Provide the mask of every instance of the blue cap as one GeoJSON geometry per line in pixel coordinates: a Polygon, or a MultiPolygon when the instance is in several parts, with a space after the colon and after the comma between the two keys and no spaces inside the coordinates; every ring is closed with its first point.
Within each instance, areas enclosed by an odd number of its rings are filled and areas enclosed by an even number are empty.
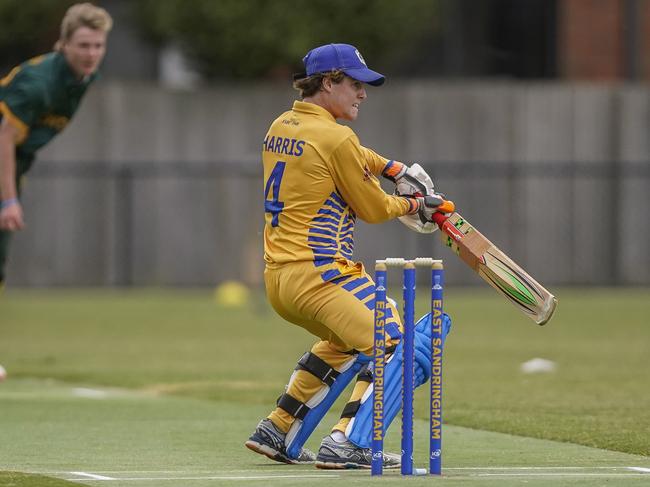
{"type": "Polygon", "coordinates": [[[324,73],[336,70],[341,70],[347,75],[356,80],[375,86],[379,86],[384,83],[385,77],[381,74],[369,69],[360,53],[354,46],[347,44],[329,44],[312,49],[303,59],[307,77],[319,73],[324,73]]]}

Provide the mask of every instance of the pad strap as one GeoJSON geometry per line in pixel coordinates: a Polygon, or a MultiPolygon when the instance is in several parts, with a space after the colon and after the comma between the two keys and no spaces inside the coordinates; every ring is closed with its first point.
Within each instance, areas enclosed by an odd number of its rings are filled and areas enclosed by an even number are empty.
{"type": "Polygon", "coordinates": [[[313,431],[341,393],[356,375],[367,365],[372,357],[360,354],[349,359],[340,369],[340,374],[331,387],[323,385],[321,390],[307,401],[309,412],[303,419],[294,421],[285,439],[286,451],[289,458],[298,458],[302,447],[313,431]]]}
{"type": "MultiPolygon", "coordinates": [[[[340,417],[343,418],[351,418],[355,416],[361,404],[361,400],[357,400],[348,402],[345,406],[340,417]]],[[[357,378],[357,383],[360,382],[372,383],[373,381],[372,373],[367,365],[358,373],[357,378]]]]}
{"type": "Polygon", "coordinates": [[[310,408],[300,401],[296,399],[292,396],[286,393],[285,393],[278,398],[277,406],[279,407],[295,418],[300,420],[304,419],[307,414],[310,410],[310,408]]]}
{"type": "Polygon", "coordinates": [[[341,418],[351,418],[355,416],[361,405],[361,400],[355,400],[357,401],[352,401],[347,403],[343,410],[342,415],[341,413],[341,418]]]}
{"type": "Polygon", "coordinates": [[[322,382],[331,387],[334,382],[339,375],[339,372],[338,372],[318,356],[310,352],[306,352],[299,360],[295,370],[304,370],[310,373],[322,381],[322,382]]]}
{"type": "Polygon", "coordinates": [[[360,371],[357,377],[357,382],[372,382],[373,380],[372,372],[368,366],[365,367],[360,371]]]}

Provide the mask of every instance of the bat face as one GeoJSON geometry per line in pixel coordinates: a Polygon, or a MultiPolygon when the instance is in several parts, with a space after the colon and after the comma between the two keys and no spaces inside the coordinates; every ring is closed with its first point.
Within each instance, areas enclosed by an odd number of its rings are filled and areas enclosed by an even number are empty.
{"type": "Polygon", "coordinates": [[[539,325],[544,325],[551,317],[557,305],[557,299],[484,236],[473,227],[457,212],[448,217],[440,213],[435,213],[434,220],[441,229],[441,237],[444,244],[449,247],[464,261],[485,281],[502,294],[519,309],[539,325]]]}
{"type": "Polygon", "coordinates": [[[495,247],[483,255],[485,264],[479,267],[479,274],[482,278],[505,296],[517,307],[539,325],[544,325],[551,317],[557,304],[557,299],[508,258],[499,249],[495,247]]]}

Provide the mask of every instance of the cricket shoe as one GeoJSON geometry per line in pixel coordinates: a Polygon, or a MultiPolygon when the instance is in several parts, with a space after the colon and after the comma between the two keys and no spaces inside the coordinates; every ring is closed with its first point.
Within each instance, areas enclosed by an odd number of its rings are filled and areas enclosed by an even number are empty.
{"type": "Polygon", "coordinates": [[[317,456],[311,451],[305,448],[301,449],[298,458],[290,458],[287,454],[285,444],[285,438],[286,434],[279,430],[270,419],[266,418],[261,420],[256,429],[249,439],[245,443],[246,447],[255,452],[266,456],[275,461],[288,464],[313,464],[317,456]]]}
{"type": "MultiPolygon", "coordinates": [[[[316,460],[316,467],[323,469],[367,469],[371,467],[372,451],[370,448],[366,448],[358,447],[348,440],[340,443],[334,440],[331,436],[326,436],[322,442],[316,460]]],[[[388,453],[383,453],[383,467],[387,469],[394,469],[401,467],[401,459],[399,455],[388,453]]]]}

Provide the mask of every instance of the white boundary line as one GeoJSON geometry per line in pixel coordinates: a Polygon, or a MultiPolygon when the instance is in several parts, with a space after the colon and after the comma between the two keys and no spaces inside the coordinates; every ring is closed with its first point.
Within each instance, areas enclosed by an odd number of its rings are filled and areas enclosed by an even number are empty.
{"type": "Polygon", "coordinates": [[[567,472],[563,473],[559,472],[540,472],[534,473],[531,472],[527,473],[496,473],[474,474],[468,475],[468,477],[538,477],[536,478],[545,477],[557,477],[561,478],[576,477],[599,477],[603,478],[624,477],[648,477],[647,473],[622,472],[600,473],[571,473],[567,472]]]}
{"type": "MultiPolygon", "coordinates": [[[[98,481],[176,481],[209,480],[263,480],[303,478],[316,479],[322,479],[341,478],[347,476],[360,478],[352,472],[341,474],[328,472],[318,473],[310,473],[304,472],[293,474],[253,474],[246,470],[236,470],[222,471],[215,475],[210,475],[208,470],[191,472],[185,471],[100,471],[105,474],[118,475],[117,477],[110,477],[93,473],[83,472],[56,472],[60,474],[71,474],[85,478],[68,478],[64,480],[81,482],[98,481]],[[138,473],[151,475],[146,477],[135,477],[138,473]],[[130,474],[130,477],[119,477],[120,474],[130,474]],[[233,474],[240,473],[244,475],[228,475],[233,474]],[[178,476],[173,476],[175,472],[178,476]]],[[[536,478],[551,477],[556,478],[597,477],[601,478],[642,477],[650,476],[650,468],[631,466],[536,466],[514,466],[512,467],[450,467],[443,470],[457,472],[462,477],[497,477],[505,477],[536,478]],[[461,472],[467,472],[464,476],[461,472]]],[[[459,478],[452,474],[449,478],[459,478]]],[[[357,475],[364,472],[356,471],[357,475]]]]}
{"type": "Polygon", "coordinates": [[[616,466],[523,466],[501,467],[448,467],[444,470],[482,470],[486,471],[499,470],[572,470],[606,470],[629,469],[640,469],[643,471],[650,472],[650,468],[645,470],[644,467],[638,467],[620,465],[616,466]]]}
{"type": "MultiPolygon", "coordinates": [[[[103,476],[95,474],[84,472],[74,471],[76,472],[70,472],[71,474],[83,477],[87,477],[94,480],[118,480],[116,479],[111,477],[103,476]]],[[[75,479],[78,480],[80,479],[75,479]]]]}
{"type": "MultiPolygon", "coordinates": [[[[446,467],[445,471],[498,471],[537,470],[615,470],[626,469],[633,470],[645,473],[650,473],[650,466],[646,467],[625,465],[595,466],[565,466],[557,465],[555,466],[495,466],[473,467],[446,467]]],[[[92,469],[95,474],[113,475],[136,474],[178,474],[185,475],[214,474],[216,469],[200,468],[191,470],[183,469],[171,470],[173,469],[159,470],[114,470],[92,469]]],[[[57,470],[23,470],[20,466],[14,465],[0,465],[0,470],[19,470],[28,473],[46,475],[64,475],[74,473],[87,473],[85,472],[76,472],[57,470]]],[[[306,465],[302,466],[295,465],[290,467],[292,471],[303,472],[308,475],[319,471],[310,466],[306,465]]],[[[218,475],[240,473],[245,474],[250,473],[252,469],[239,469],[217,470],[218,475]]],[[[357,470],[358,473],[363,470],[357,470]]]]}
{"type": "MultiPolygon", "coordinates": [[[[291,475],[255,475],[233,476],[199,476],[177,477],[136,477],[116,478],[97,476],[98,475],[84,474],[91,477],[87,479],[71,478],[64,479],[68,481],[87,481],[91,480],[98,481],[177,481],[206,480],[263,480],[282,479],[305,478],[317,479],[318,478],[328,479],[341,477],[337,474],[306,474],[301,475],[297,474],[291,475]]],[[[80,472],[69,472],[72,474],[83,474],[80,472]]]]}

